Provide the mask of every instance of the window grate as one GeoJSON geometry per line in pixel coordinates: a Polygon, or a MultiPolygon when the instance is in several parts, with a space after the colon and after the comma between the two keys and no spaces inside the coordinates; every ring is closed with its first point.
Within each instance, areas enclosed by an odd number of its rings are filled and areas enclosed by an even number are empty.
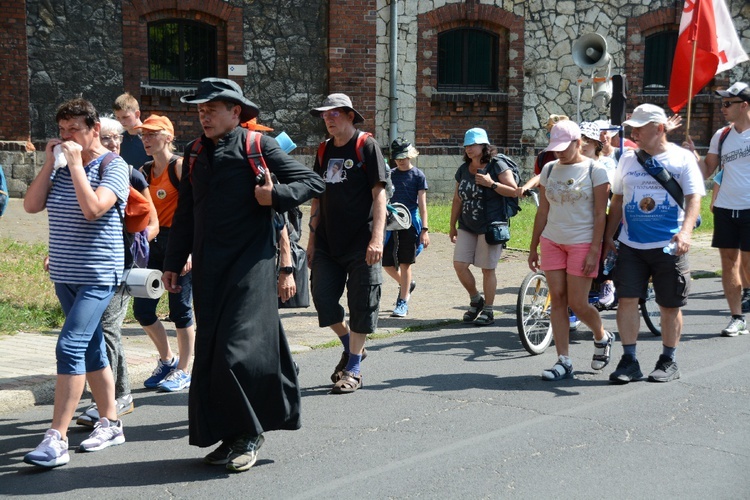
{"type": "Polygon", "coordinates": [[[472,29],[455,29],[438,34],[438,91],[445,91],[455,90],[462,91],[489,91],[493,92],[498,90],[498,51],[499,37],[495,34],[486,30],[472,29]]]}
{"type": "Polygon", "coordinates": [[[216,29],[212,26],[202,23],[192,21],[172,19],[149,23],[148,29],[149,37],[149,80],[151,84],[193,85],[206,77],[217,76],[217,66],[216,29]]]}

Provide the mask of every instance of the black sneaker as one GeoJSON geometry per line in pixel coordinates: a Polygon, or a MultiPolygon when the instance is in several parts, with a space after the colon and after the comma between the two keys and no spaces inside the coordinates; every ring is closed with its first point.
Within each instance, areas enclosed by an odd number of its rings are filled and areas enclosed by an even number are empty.
{"type": "Polygon", "coordinates": [[[479,300],[475,302],[470,302],[470,307],[468,311],[464,313],[463,318],[463,323],[472,323],[479,315],[482,311],[485,304],[485,298],[480,296],[479,300]]]}
{"type": "Polygon", "coordinates": [[[648,380],[651,382],[667,382],[681,378],[680,377],[680,373],[676,362],[669,357],[661,354],[654,369],[649,375],[648,380]]]}
{"type": "Polygon", "coordinates": [[[624,354],[620,360],[615,371],[610,374],[609,379],[613,384],[626,384],[632,381],[643,377],[639,363],[633,356],[624,354]]]}
{"type": "Polygon", "coordinates": [[[741,309],[743,313],[745,313],[750,312],[750,288],[743,288],[742,292],[741,309]]]}

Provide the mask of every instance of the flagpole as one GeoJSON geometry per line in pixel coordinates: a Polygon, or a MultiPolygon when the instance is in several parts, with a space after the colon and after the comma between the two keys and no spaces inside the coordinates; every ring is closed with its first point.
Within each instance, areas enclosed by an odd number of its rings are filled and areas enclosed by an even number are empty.
{"type": "Polygon", "coordinates": [[[692,31],[691,35],[692,41],[692,52],[690,68],[687,109],[686,123],[686,127],[685,131],[686,135],[686,141],[690,141],[690,129],[691,119],[692,103],[695,63],[697,51],[697,42],[698,24],[700,17],[698,16],[700,0],[695,0],[693,12],[694,12],[694,21],[692,24],[692,31]]]}

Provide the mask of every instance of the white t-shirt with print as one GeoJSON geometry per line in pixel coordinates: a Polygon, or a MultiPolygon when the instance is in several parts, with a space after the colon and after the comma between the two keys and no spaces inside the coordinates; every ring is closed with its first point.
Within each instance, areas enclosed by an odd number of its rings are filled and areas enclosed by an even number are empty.
{"type": "MultiPolygon", "coordinates": [[[[655,178],[650,175],[638,161],[634,151],[627,151],[620,159],[612,187],[613,194],[623,196],[623,216],[624,226],[618,240],[634,249],[652,249],[667,246],[674,235],[681,229],[684,218],[684,212],[655,178]]],[[[669,143],[666,152],[654,156],[670,173],[680,185],[685,196],[692,194],[706,195],[703,178],[693,153],[676,145],[669,143]]]]}
{"type": "Polygon", "coordinates": [[[559,244],[572,244],[591,243],[593,235],[594,217],[594,202],[593,187],[609,183],[606,168],[600,163],[589,158],[582,162],[574,164],[564,165],[556,161],[548,163],[543,167],[540,177],[540,184],[545,187],[545,194],[550,206],[546,225],[542,233],[543,236],[559,244]]]}
{"type": "MultiPolygon", "coordinates": [[[[720,162],[724,167],[725,173],[723,174],[722,187],[713,206],[727,209],[736,210],[750,209],[750,128],[739,134],[733,125],[722,146],[720,162]]],[[[714,154],[718,154],[718,145],[723,128],[715,133],[711,140],[708,152],[714,154]]]]}

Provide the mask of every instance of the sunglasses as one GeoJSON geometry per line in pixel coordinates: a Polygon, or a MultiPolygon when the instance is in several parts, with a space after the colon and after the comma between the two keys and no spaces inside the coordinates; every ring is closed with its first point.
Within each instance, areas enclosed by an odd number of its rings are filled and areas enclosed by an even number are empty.
{"type": "Polygon", "coordinates": [[[746,101],[725,101],[721,103],[722,107],[727,108],[734,104],[740,104],[746,101]]]}

